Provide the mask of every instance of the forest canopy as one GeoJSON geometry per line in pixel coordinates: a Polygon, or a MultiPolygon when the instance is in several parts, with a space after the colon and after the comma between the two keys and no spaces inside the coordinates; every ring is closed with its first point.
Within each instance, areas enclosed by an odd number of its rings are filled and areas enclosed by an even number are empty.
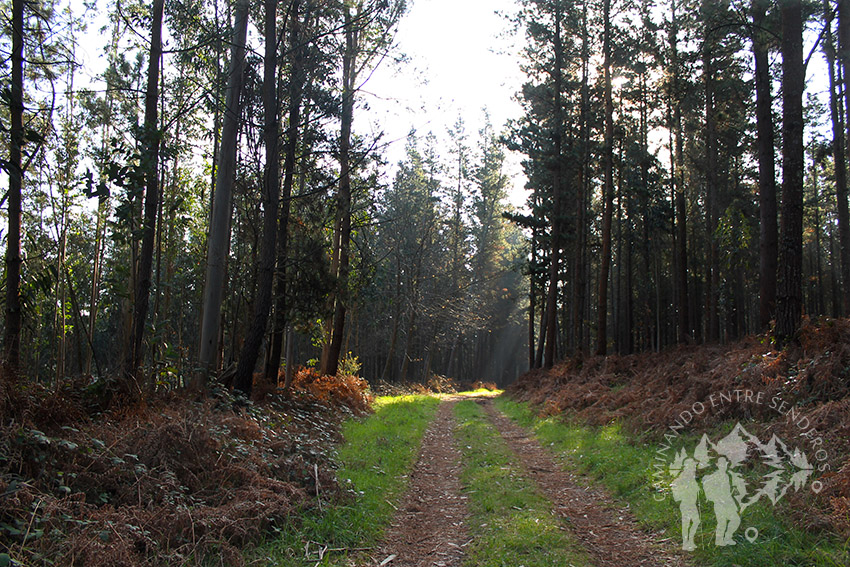
{"type": "Polygon", "coordinates": [[[447,132],[410,132],[401,161],[389,164],[382,135],[358,129],[358,118],[370,112],[362,94],[373,71],[397,55],[397,30],[409,7],[403,0],[209,0],[78,3],[14,0],[3,4],[2,132],[4,285],[4,356],[9,376],[54,384],[72,375],[108,380],[110,391],[133,400],[155,390],[208,386],[216,379],[249,394],[257,380],[286,387],[299,366],[313,366],[320,374],[359,374],[372,381],[487,380],[506,383],[525,370],[578,354],[657,350],[679,343],[725,342],[770,328],[779,346],[792,342],[804,316],[844,316],[850,308],[850,238],[846,183],[850,13],[844,2],[681,0],[521,0],[503,23],[517,36],[525,82],[516,94],[523,115],[470,133],[461,114],[447,132]],[[520,210],[506,204],[513,181],[505,174],[506,152],[522,155],[528,201],[520,210]],[[76,48],[96,37],[103,42],[102,69],[84,67],[76,48]]]}

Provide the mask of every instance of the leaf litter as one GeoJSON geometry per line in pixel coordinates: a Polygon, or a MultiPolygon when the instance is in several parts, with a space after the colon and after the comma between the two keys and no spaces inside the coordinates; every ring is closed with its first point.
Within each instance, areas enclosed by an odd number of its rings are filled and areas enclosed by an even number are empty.
{"type": "Polygon", "coordinates": [[[54,389],[33,386],[0,393],[0,556],[28,565],[133,566],[192,564],[244,565],[243,548],[258,542],[288,522],[297,521],[300,512],[343,493],[335,481],[335,449],[342,420],[368,410],[369,399],[366,382],[354,377],[327,378],[304,371],[298,373],[291,397],[272,391],[255,403],[240,401],[222,389],[210,398],[198,399],[185,392],[162,394],[147,400],[145,405],[109,411],[98,407],[86,393],[86,384],[70,383],[54,389]]]}

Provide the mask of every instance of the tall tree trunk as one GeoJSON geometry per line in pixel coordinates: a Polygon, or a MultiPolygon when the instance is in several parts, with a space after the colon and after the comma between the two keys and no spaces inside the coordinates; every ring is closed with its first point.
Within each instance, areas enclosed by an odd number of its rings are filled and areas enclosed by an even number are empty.
{"type": "MultiPolygon", "coordinates": [[[[832,30],[833,13],[829,0],[824,0],[826,20],[824,51],[828,62],[830,107],[833,138],[833,153],[835,176],[836,206],[838,223],[842,297],[841,312],[845,316],[850,315],[850,212],[848,208],[847,181],[847,162],[845,128],[843,119],[844,113],[840,112],[842,103],[836,78],[835,57],[835,45],[832,30]]],[[[850,64],[846,57],[846,50],[850,49],[850,45],[846,45],[841,49],[846,58],[842,62],[842,66],[850,64]]],[[[850,14],[845,13],[843,31],[850,25],[850,14]]],[[[842,36],[844,42],[850,42],[850,37],[842,36]]],[[[848,67],[844,67],[846,76],[848,67]]]]}
{"type": "Polygon", "coordinates": [[[23,176],[22,150],[23,138],[23,54],[24,0],[12,0],[12,39],[10,105],[10,121],[8,215],[8,231],[6,257],[6,313],[4,343],[4,355],[7,368],[14,377],[20,373],[20,353],[22,322],[21,295],[20,291],[22,258],[21,249],[22,192],[23,176]]]}
{"type": "MultiPolygon", "coordinates": [[[[547,333],[547,327],[549,320],[547,311],[549,306],[545,304],[541,306],[541,313],[540,326],[538,336],[537,346],[535,354],[534,368],[542,368],[543,366],[545,345],[547,333]]],[[[547,297],[547,304],[548,302],[548,295],[547,297]]]]}
{"type": "Polygon", "coordinates": [[[776,323],[777,342],[782,346],[792,339],[801,324],[802,310],[802,242],[803,220],[803,170],[804,166],[803,141],[803,96],[805,80],[802,39],[803,29],[802,0],[781,0],[783,74],[782,78],[783,96],[783,175],[782,214],[781,218],[776,323]]]}
{"type": "Polygon", "coordinates": [[[691,333],[689,311],[688,284],[687,227],[687,218],[684,177],[684,141],[681,102],[681,69],[678,48],[678,33],[677,0],[671,0],[671,18],[669,36],[672,72],[672,91],[670,95],[670,103],[673,107],[672,112],[673,121],[672,125],[673,147],[671,147],[671,171],[674,187],[674,205],[676,247],[675,252],[676,259],[674,276],[676,292],[677,330],[677,342],[684,343],[689,342],[691,333]]]}
{"type": "MultiPolygon", "coordinates": [[[[844,101],[845,132],[845,150],[850,152],[850,146],[847,142],[850,138],[850,95],[850,0],[837,0],[839,21],[838,24],[838,57],[840,64],[840,74],[844,89],[844,101]]],[[[848,281],[846,280],[841,283],[846,287],[848,286],[848,281]]],[[[850,313],[850,305],[847,305],[847,312],[850,313]]],[[[845,291],[849,296],[850,292],[845,291]]]]}
{"type": "Polygon", "coordinates": [[[552,190],[553,194],[551,220],[549,284],[545,309],[546,323],[544,366],[550,369],[554,364],[558,331],[557,321],[558,317],[557,301],[560,278],[560,265],[562,198],[562,137],[563,133],[562,84],[563,51],[561,35],[562,15],[560,0],[555,3],[555,19],[554,46],[555,63],[553,72],[554,92],[554,130],[553,134],[554,148],[552,160],[552,190]]]}
{"type": "Polygon", "coordinates": [[[762,330],[768,327],[773,317],[776,299],[777,254],[778,240],[773,118],[772,111],[772,100],[767,33],[763,29],[769,2],[765,0],[753,0],[752,5],[753,32],[751,37],[755,64],[755,79],[758,159],[759,171],[759,210],[760,214],[759,267],[759,325],[762,330]]]}
{"type": "Polygon", "coordinates": [[[598,285],[597,340],[596,354],[605,355],[607,350],[608,287],[611,256],[611,238],[613,211],[613,139],[614,135],[611,66],[611,51],[610,8],[611,0],[603,0],[603,20],[604,24],[603,39],[604,106],[604,123],[603,165],[604,173],[602,235],[602,247],[600,261],[600,273],[598,285]]]}
{"type": "Polygon", "coordinates": [[[253,374],[266,330],[272,303],[272,296],[275,268],[277,236],[278,230],[277,224],[279,197],[279,136],[277,82],[277,14],[278,0],[265,0],[264,28],[265,42],[263,89],[264,125],[264,137],[266,153],[263,184],[263,227],[260,257],[258,263],[257,285],[252,319],[240,353],[234,380],[234,388],[250,396],[253,384],[253,374]]]}
{"type": "Polygon", "coordinates": [[[336,375],[341,354],[348,298],[351,221],[350,143],[355,91],[357,44],[357,31],[354,25],[354,19],[349,6],[345,7],[346,46],[343,61],[343,83],[340,146],[339,150],[340,178],[338,197],[339,249],[339,261],[336,286],[336,300],[330,344],[323,374],[336,375]]]}
{"type": "Polygon", "coordinates": [[[822,251],[822,231],[820,205],[820,200],[819,177],[816,159],[813,159],[811,168],[814,211],[815,251],[814,257],[815,263],[816,288],[814,295],[814,304],[816,309],[812,311],[818,315],[824,315],[826,311],[825,308],[825,292],[823,284],[822,251]]]}
{"type": "Polygon", "coordinates": [[[716,233],[718,217],[718,197],[719,187],[717,167],[718,157],[715,100],[714,53],[712,36],[715,5],[712,0],[704,0],[702,9],[705,28],[702,50],[705,108],[705,145],[706,159],[705,164],[706,186],[706,293],[705,297],[706,325],[706,342],[716,342],[720,338],[718,302],[719,274],[719,262],[716,233]]]}
{"type": "Polygon", "coordinates": [[[93,361],[95,357],[93,345],[99,304],[98,302],[103,255],[105,230],[108,204],[105,196],[99,195],[98,202],[94,253],[91,280],[91,291],[89,307],[88,334],[88,342],[89,348],[86,354],[84,369],[85,374],[91,374],[93,361]]]}
{"type": "Polygon", "coordinates": [[[578,352],[584,351],[585,303],[586,267],[587,219],[587,196],[590,185],[590,161],[589,150],[590,146],[589,107],[589,62],[590,56],[588,26],[588,6],[586,2],[583,6],[582,20],[581,77],[581,101],[579,122],[581,159],[578,167],[579,175],[576,183],[578,207],[576,223],[576,234],[573,309],[572,315],[574,348],[578,352]]]}
{"type": "MultiPolygon", "coordinates": [[[[292,0],[290,11],[290,58],[289,121],[287,132],[287,144],[284,161],[284,175],[278,232],[278,250],[275,316],[270,348],[270,354],[265,371],[266,382],[272,383],[276,381],[280,366],[284,335],[287,327],[286,274],[286,267],[288,251],[288,230],[291,200],[301,117],[301,110],[304,81],[304,49],[302,43],[299,18],[300,0],[292,0]]],[[[306,25],[309,14],[303,19],[306,25]]]]}
{"type": "MultiPolygon", "coordinates": [[[[529,270],[529,300],[528,323],[528,356],[529,370],[535,368],[535,325],[536,319],[537,299],[536,295],[537,289],[535,269],[537,261],[537,246],[538,230],[536,226],[532,228],[532,233],[529,270]]],[[[454,357],[454,347],[452,355],[454,357]]]]}
{"type": "Polygon", "coordinates": [[[136,397],[141,393],[141,378],[138,373],[143,362],[143,340],[148,311],[150,293],[159,196],[159,162],[160,134],[158,127],[159,80],[162,45],[162,28],[164,0],[154,0],[152,11],[151,45],[150,43],[143,132],[142,157],[146,181],[143,219],[142,224],[142,238],[137,275],[135,279],[136,289],[128,356],[125,366],[125,381],[124,388],[129,396],[136,397]]]}
{"type": "Polygon", "coordinates": [[[232,191],[235,173],[238,132],[241,113],[241,92],[243,84],[247,29],[249,14],[249,0],[240,0],[236,8],[227,91],[215,183],[208,241],[206,279],[203,299],[199,349],[199,366],[201,370],[196,382],[197,387],[204,387],[209,376],[214,370],[218,341],[231,230],[232,212],[232,191]]]}

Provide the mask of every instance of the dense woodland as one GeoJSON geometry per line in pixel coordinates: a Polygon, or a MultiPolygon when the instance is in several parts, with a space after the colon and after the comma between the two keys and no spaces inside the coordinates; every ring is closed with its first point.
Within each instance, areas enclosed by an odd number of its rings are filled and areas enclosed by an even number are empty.
{"type": "Polygon", "coordinates": [[[368,112],[361,93],[373,69],[396,57],[395,32],[408,7],[403,0],[168,0],[85,3],[13,0],[2,3],[2,167],[9,185],[2,202],[4,259],[4,356],[10,374],[48,383],[79,375],[103,379],[109,390],[132,399],[161,388],[206,387],[217,378],[248,394],[257,380],[287,385],[296,366],[314,365],[321,374],[358,373],[370,380],[427,381],[433,376],[506,382],[524,370],[577,354],[645,351],[685,342],[727,342],[771,327],[780,345],[792,340],[803,316],[846,316],[850,310],[850,220],[847,202],[847,116],[850,109],[850,2],[679,0],[518,0],[519,12],[504,23],[523,39],[523,118],[470,133],[459,116],[444,145],[424,132],[410,132],[402,162],[386,164],[384,139],[357,131],[355,117],[368,112]],[[504,203],[511,182],[503,170],[506,151],[521,152],[530,196],[525,210],[512,210],[504,203]],[[96,37],[102,39],[106,56],[97,78],[77,60],[76,47],[96,37]]]}

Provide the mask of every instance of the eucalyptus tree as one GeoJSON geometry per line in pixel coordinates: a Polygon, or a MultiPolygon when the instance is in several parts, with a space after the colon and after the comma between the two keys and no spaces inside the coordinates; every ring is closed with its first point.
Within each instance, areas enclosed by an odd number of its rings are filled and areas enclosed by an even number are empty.
{"type": "MultiPolygon", "coordinates": [[[[290,283],[287,274],[289,251],[289,229],[293,189],[295,183],[299,149],[303,152],[309,151],[307,137],[303,134],[305,109],[312,91],[319,88],[320,62],[327,57],[316,40],[310,38],[320,38],[323,25],[327,25],[328,16],[314,1],[301,2],[295,0],[291,5],[288,19],[289,31],[287,91],[288,117],[286,128],[286,142],[284,156],[284,175],[278,225],[278,251],[273,330],[270,339],[270,351],[266,361],[265,378],[268,383],[276,382],[280,366],[286,329],[290,323],[287,287],[290,283]]],[[[290,355],[287,359],[287,388],[292,376],[293,362],[290,355]]],[[[302,171],[301,178],[307,175],[302,171]]],[[[292,338],[290,332],[289,345],[292,338]]]]}
{"type": "Polygon", "coordinates": [[[265,151],[265,163],[263,172],[262,195],[263,215],[262,230],[253,313],[249,327],[240,352],[233,387],[247,395],[251,395],[254,370],[265,333],[271,308],[277,246],[278,229],[277,224],[280,197],[279,160],[279,108],[277,67],[278,55],[278,0],[264,0],[264,31],[265,49],[263,63],[263,89],[262,93],[264,120],[263,134],[265,151]]]}
{"type": "Polygon", "coordinates": [[[198,361],[201,371],[198,377],[198,385],[203,387],[213,366],[217,350],[226,270],[226,263],[230,237],[232,213],[232,186],[235,178],[236,150],[241,113],[241,95],[244,72],[246,41],[249,13],[247,0],[241,0],[237,6],[232,40],[230,65],[222,131],[216,170],[216,179],[208,240],[206,276],[201,324],[198,361]]]}

